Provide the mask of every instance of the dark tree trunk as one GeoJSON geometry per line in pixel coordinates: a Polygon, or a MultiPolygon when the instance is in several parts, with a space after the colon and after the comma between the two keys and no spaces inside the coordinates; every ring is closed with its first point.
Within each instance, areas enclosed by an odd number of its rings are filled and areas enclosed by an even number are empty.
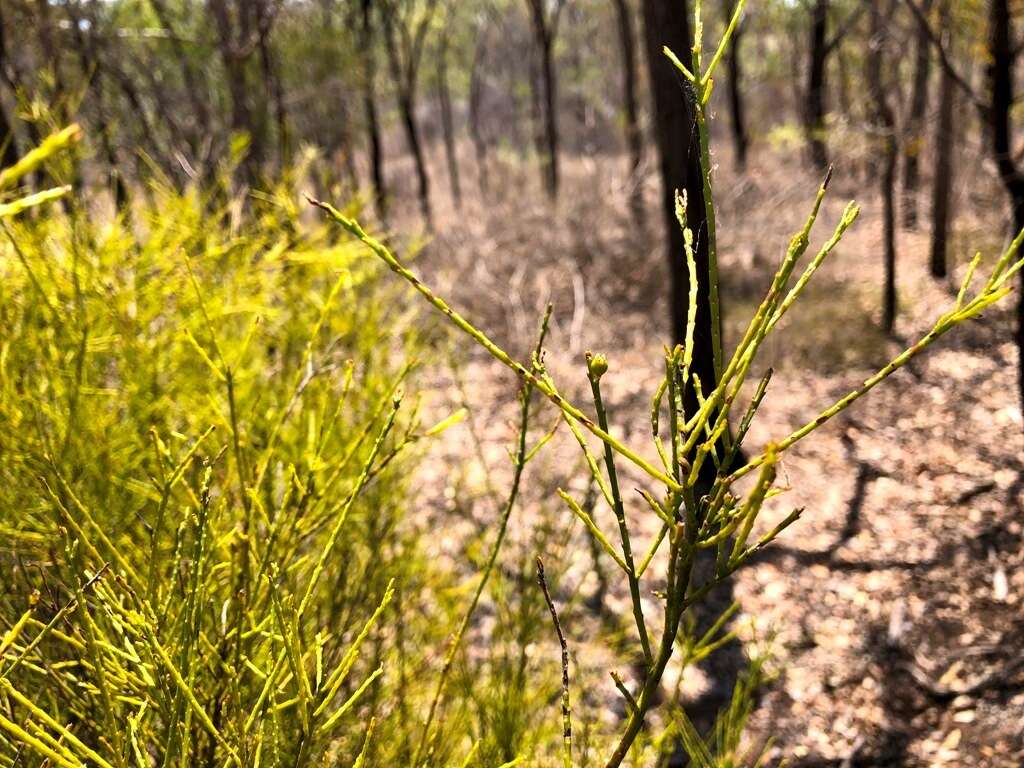
{"type": "Polygon", "coordinates": [[[418,125],[415,114],[415,90],[410,88],[404,95],[400,95],[398,100],[402,123],[410,151],[413,157],[417,178],[417,185],[421,214],[428,228],[433,228],[433,217],[430,196],[430,183],[418,125]]]}
{"type": "MultiPolygon", "coordinates": [[[[534,45],[529,54],[529,77],[530,81],[529,108],[530,123],[534,149],[537,158],[543,158],[545,154],[545,147],[540,87],[539,54],[534,45]]],[[[542,174],[542,183],[544,179],[542,174]]]]}
{"type": "Polygon", "coordinates": [[[852,115],[851,90],[851,76],[849,62],[843,46],[838,46],[835,53],[836,67],[838,78],[838,84],[836,89],[838,105],[841,114],[848,118],[852,115]]]}
{"type": "MultiPolygon", "coordinates": [[[[743,27],[742,22],[734,31],[727,61],[728,69],[728,92],[730,112],[730,123],[737,169],[742,173],[746,169],[749,140],[746,127],[741,85],[741,47],[743,27]]],[[[726,13],[726,23],[730,21],[735,9],[735,0],[727,0],[724,6],[726,13]]]]}
{"type": "Polygon", "coordinates": [[[83,73],[87,73],[86,89],[91,93],[97,112],[100,143],[108,166],[106,170],[109,184],[114,197],[115,206],[118,211],[126,210],[129,200],[127,187],[121,171],[112,136],[112,116],[108,111],[103,82],[104,67],[98,56],[93,36],[96,32],[96,18],[84,19],[78,15],[75,3],[69,3],[66,7],[70,29],[72,30],[79,60],[83,73]],[[87,39],[85,29],[90,35],[87,39]]]}
{"type": "Polygon", "coordinates": [[[478,31],[470,74],[468,114],[469,131],[473,145],[477,165],[479,186],[482,195],[486,197],[489,189],[487,147],[482,131],[480,110],[483,93],[483,81],[481,72],[485,50],[485,27],[481,26],[478,31]]]}
{"type": "MultiPolygon", "coordinates": [[[[670,282],[670,314],[672,339],[681,344],[685,338],[689,288],[689,280],[684,254],[684,239],[676,218],[674,190],[686,191],[688,203],[688,224],[694,233],[698,283],[698,298],[693,357],[695,369],[707,392],[713,387],[714,377],[709,287],[706,278],[709,272],[709,261],[699,143],[691,91],[688,86],[680,87],[681,78],[662,51],[665,45],[675,52],[688,52],[692,44],[688,13],[681,4],[672,0],[643,0],[645,42],[652,99],[655,135],[661,180],[661,210],[667,239],[670,282]]],[[[693,413],[697,403],[686,403],[688,412],[693,413]]]]}
{"type": "Polygon", "coordinates": [[[401,120],[409,149],[412,154],[417,177],[418,195],[422,217],[428,229],[433,229],[433,217],[430,196],[430,182],[416,114],[420,55],[422,51],[422,44],[429,20],[436,5],[436,1],[427,5],[428,13],[417,22],[414,30],[403,29],[400,48],[396,26],[407,22],[399,18],[396,6],[385,7],[383,24],[386,42],[387,57],[397,92],[397,98],[401,120]]]}
{"type": "Polygon", "coordinates": [[[212,16],[216,30],[218,48],[225,75],[231,106],[230,126],[233,132],[247,134],[249,138],[249,149],[243,164],[243,170],[246,183],[253,184],[262,172],[264,160],[264,136],[265,120],[255,118],[250,100],[250,88],[248,80],[248,62],[252,52],[249,42],[256,30],[253,15],[256,8],[254,0],[241,0],[234,7],[236,12],[232,13],[228,0],[208,0],[207,4],[212,16]]]}
{"type": "MultiPolygon", "coordinates": [[[[692,372],[700,378],[705,392],[709,392],[717,383],[714,367],[709,282],[709,253],[699,145],[692,89],[680,86],[681,77],[662,51],[665,46],[685,59],[692,46],[688,4],[673,0],[643,0],[644,41],[653,106],[653,117],[661,180],[661,208],[666,237],[670,284],[670,320],[673,339],[680,344],[685,339],[689,289],[689,277],[685,259],[683,234],[676,219],[674,190],[686,191],[688,223],[694,234],[694,250],[698,279],[692,372]]],[[[711,683],[709,690],[695,708],[697,727],[709,728],[718,710],[727,703],[743,660],[736,644],[730,644],[708,657],[704,667],[711,683]]],[[[698,632],[709,627],[733,599],[728,583],[709,594],[698,616],[698,632]]],[[[684,409],[689,415],[696,411],[698,403],[692,386],[687,388],[684,409]]],[[[698,558],[697,569],[713,567],[714,554],[709,558],[698,558]]]]}
{"type": "Polygon", "coordinates": [[[626,142],[629,154],[628,183],[630,191],[630,205],[634,221],[641,230],[645,228],[646,220],[640,175],[643,156],[643,138],[639,122],[639,113],[637,101],[637,78],[636,49],[631,12],[627,0],[613,0],[617,18],[623,82],[623,101],[626,142]]]}
{"type": "Polygon", "coordinates": [[[866,80],[873,108],[872,125],[876,140],[880,187],[883,203],[883,238],[884,260],[883,313],[882,326],[887,333],[893,330],[897,306],[895,278],[896,257],[895,242],[895,183],[897,152],[895,137],[895,119],[887,99],[886,86],[883,81],[884,57],[883,41],[885,20],[880,4],[882,0],[872,0],[870,11],[870,26],[869,45],[866,54],[866,80]]]}
{"type": "MultiPolygon", "coordinates": [[[[536,52],[539,56],[539,80],[541,91],[537,98],[542,102],[541,116],[543,121],[544,152],[541,157],[543,185],[551,199],[557,199],[560,179],[559,168],[559,139],[557,105],[557,85],[553,55],[558,9],[554,19],[548,19],[542,0],[528,0],[535,41],[536,52]]],[[[561,9],[561,1],[556,8],[561,9]]]]}
{"type": "MultiPolygon", "coordinates": [[[[988,112],[991,144],[999,174],[1012,206],[1015,234],[1024,229],[1024,177],[1012,154],[1011,113],[1014,102],[1014,66],[1017,55],[1014,45],[1012,31],[1013,22],[1009,0],[989,0],[989,32],[990,60],[988,76],[991,97],[988,112]]],[[[1018,385],[1021,402],[1024,403],[1024,289],[1018,295],[1016,340],[1019,354],[1018,385]]]]}
{"type": "Polygon", "coordinates": [[[825,140],[826,88],[828,44],[827,37],[828,0],[813,0],[811,12],[808,75],[805,110],[805,129],[811,161],[818,170],[824,172],[828,164],[828,155],[825,140]]]}
{"type": "Polygon", "coordinates": [[[454,132],[454,124],[448,78],[447,60],[448,56],[448,34],[446,30],[442,32],[437,62],[437,92],[441,117],[445,152],[452,195],[456,208],[461,208],[461,192],[459,171],[454,132]]]}
{"type": "MultiPolygon", "coordinates": [[[[910,108],[908,119],[908,129],[903,149],[904,161],[903,196],[903,223],[907,229],[916,229],[918,222],[918,192],[920,184],[920,159],[924,142],[924,121],[927,107],[931,44],[926,29],[918,24],[915,46],[915,61],[910,108]]],[[[931,8],[931,0],[924,0],[922,6],[925,13],[931,8]]]]}
{"type": "Polygon", "coordinates": [[[291,160],[291,144],[284,95],[283,85],[277,67],[273,49],[268,34],[259,36],[259,48],[261,69],[263,76],[266,98],[271,98],[273,102],[277,136],[278,156],[278,163],[281,168],[287,167],[291,160]]]}
{"type": "Polygon", "coordinates": [[[13,128],[2,105],[0,105],[0,145],[2,145],[2,151],[0,151],[0,168],[5,168],[14,165],[17,161],[19,156],[13,128]]]}
{"type": "MultiPolygon", "coordinates": [[[[0,77],[10,90],[12,96],[16,97],[18,92],[21,79],[14,63],[8,58],[6,40],[7,25],[2,2],[0,2],[0,77]]],[[[13,127],[13,118],[0,108],[0,115],[4,120],[3,130],[10,138],[6,145],[4,152],[3,167],[8,166],[17,160],[19,156],[16,138],[13,127]]],[[[38,127],[32,121],[27,121],[23,124],[31,144],[37,145],[43,140],[38,127]]],[[[36,172],[26,175],[26,182],[32,185],[37,176],[36,172]]]]}
{"type": "Polygon", "coordinates": [[[384,166],[383,149],[375,96],[376,82],[376,57],[373,38],[374,28],[372,13],[372,0],[362,0],[361,6],[362,44],[361,57],[364,69],[363,74],[363,103],[369,149],[369,160],[375,209],[379,218],[384,222],[387,218],[387,192],[384,175],[384,166]]]}
{"type": "MultiPolygon", "coordinates": [[[[11,166],[17,161],[19,156],[17,144],[12,122],[0,103],[0,144],[2,144],[2,153],[0,153],[0,168],[5,168],[11,166]]],[[[9,85],[13,85],[8,79],[8,64],[7,60],[4,16],[0,13],[0,71],[9,85]]]]}
{"type": "Polygon", "coordinates": [[[190,138],[189,143],[195,156],[192,162],[205,160],[201,155],[201,148],[207,140],[212,127],[206,100],[207,90],[200,85],[201,78],[197,74],[180,36],[176,33],[176,26],[172,20],[165,0],[150,0],[150,4],[161,26],[170,32],[169,42],[180,67],[194,122],[189,133],[190,138]]]}
{"type": "MultiPolygon", "coordinates": [[[[954,110],[956,87],[954,80],[946,68],[942,68],[939,95],[939,112],[935,135],[934,177],[932,191],[930,265],[930,272],[933,277],[944,279],[947,275],[948,234],[950,225],[950,201],[953,182],[954,110]]],[[[949,30],[950,0],[945,0],[942,7],[942,28],[949,30]]]]}

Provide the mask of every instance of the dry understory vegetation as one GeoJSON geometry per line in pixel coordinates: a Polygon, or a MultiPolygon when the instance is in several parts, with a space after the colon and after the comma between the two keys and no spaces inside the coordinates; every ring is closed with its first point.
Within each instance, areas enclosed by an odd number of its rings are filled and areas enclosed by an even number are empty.
{"type": "MultiPolygon", "coordinates": [[[[771,673],[751,722],[751,744],[775,739],[767,754],[792,766],[1018,766],[1024,756],[1024,666],[1020,653],[1024,494],[1020,408],[1013,395],[1016,354],[1011,338],[1012,309],[1002,305],[953,335],[786,457],[780,474],[792,488],[776,506],[808,510],[787,535],[736,577],[734,595],[742,608],[735,621],[749,655],[768,654],[771,673]]],[[[555,303],[546,364],[572,398],[586,392],[584,350],[607,353],[612,367],[605,378],[613,430],[631,444],[644,444],[643,427],[660,371],[652,368],[668,338],[662,260],[636,257],[661,246],[636,235],[619,204],[622,179],[607,171],[622,164],[604,159],[567,162],[567,193],[555,214],[528,191],[527,170],[508,165],[490,197],[471,196],[461,211],[441,209],[438,231],[415,263],[428,284],[520,358],[547,302],[555,303]]],[[[777,370],[770,397],[752,425],[749,446],[790,431],[872,372],[925,328],[950,299],[966,268],[968,242],[994,256],[1003,243],[984,232],[1001,231],[1002,205],[987,165],[965,162],[957,196],[964,212],[956,224],[951,282],[942,286],[927,276],[927,234],[900,231],[898,272],[900,307],[894,338],[879,331],[881,259],[879,201],[871,196],[818,283],[788,319],[785,346],[771,345],[763,361],[777,370]],[[970,197],[966,190],[993,189],[991,199],[970,197]]],[[[445,520],[445,533],[429,545],[472,574],[475,552],[494,524],[493,490],[502,492],[511,474],[506,452],[515,435],[516,381],[502,365],[456,338],[449,356],[461,371],[456,377],[443,353],[429,375],[439,410],[467,404],[474,416],[432,446],[420,475],[435,501],[426,529],[445,520]]],[[[528,471],[528,489],[515,515],[506,557],[512,563],[545,546],[547,571],[558,573],[579,718],[616,719],[617,694],[607,672],[619,662],[599,629],[604,614],[628,614],[628,592],[613,586],[598,606],[593,596],[604,588],[581,525],[560,505],[554,491],[580,470],[571,435],[564,429],[528,471]],[[537,531],[575,525],[570,540],[554,542],[537,531]]],[[[742,177],[716,152],[725,321],[729,340],[735,339],[769,280],[790,234],[800,225],[815,179],[792,172],[798,165],[785,151],[764,149],[742,177]]],[[[833,221],[857,186],[858,167],[838,168],[822,217],[833,221]]],[[[701,674],[691,669],[681,688],[692,699],[701,694],[701,674]]],[[[538,654],[557,673],[557,649],[552,635],[538,654]]],[[[547,426],[558,415],[548,407],[537,420],[547,426]]]]}

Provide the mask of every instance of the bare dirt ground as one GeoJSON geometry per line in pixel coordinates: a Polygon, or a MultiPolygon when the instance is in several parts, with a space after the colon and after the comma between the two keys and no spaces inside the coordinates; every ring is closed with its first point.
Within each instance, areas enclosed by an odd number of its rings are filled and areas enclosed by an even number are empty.
{"type": "MultiPolygon", "coordinates": [[[[792,489],[773,506],[775,520],[793,507],[806,507],[803,519],[734,582],[743,612],[736,625],[752,646],[770,641],[776,673],[750,723],[755,744],[771,733],[770,763],[794,766],[1018,766],[1024,763],[1024,531],[1024,433],[1016,393],[1011,301],[944,339],[935,349],[787,455],[782,476],[792,489]]],[[[614,432],[650,454],[648,410],[667,340],[666,276],[660,239],[635,232],[626,218],[620,158],[567,161],[562,201],[554,213],[535,189],[535,167],[514,165],[493,169],[489,194],[480,194],[467,156],[464,184],[470,191],[461,212],[443,200],[437,233],[416,266],[440,293],[523,360],[546,302],[556,304],[547,364],[563,391],[584,403],[584,349],[607,352],[612,368],[606,379],[614,432]]],[[[880,204],[872,190],[858,195],[865,212],[761,362],[777,371],[747,444],[753,448],[789,433],[854,386],[924,331],[951,300],[950,287],[927,278],[927,232],[899,232],[900,313],[893,339],[878,331],[882,273],[880,204]]],[[[755,152],[749,173],[739,177],[726,157],[716,172],[727,332],[734,337],[763,291],[792,233],[805,217],[817,182],[786,157],[765,147],[755,152]]],[[[488,481],[503,493],[516,383],[499,365],[461,339],[454,344],[488,474],[481,469],[469,428],[462,426],[432,447],[423,482],[436,488],[438,512],[448,515],[436,547],[456,557],[466,536],[487,527],[494,515],[485,495],[488,481]],[[454,506],[463,512],[464,525],[451,522],[454,506]]],[[[561,507],[553,488],[583,477],[567,432],[530,471],[531,487],[513,521],[510,546],[528,546],[530,527],[545,516],[575,530],[574,541],[547,568],[561,573],[561,591],[589,593],[595,589],[592,563],[579,525],[561,507]]],[[[969,155],[959,188],[958,207],[951,279],[960,281],[969,248],[980,247],[991,260],[1005,241],[1004,202],[986,164],[969,155]]],[[[595,705],[614,721],[616,693],[607,679],[610,652],[584,621],[569,623],[575,673],[595,705]]],[[[840,164],[813,242],[824,240],[861,179],[840,164]]],[[[435,367],[437,408],[444,409],[462,400],[442,364],[435,367]]],[[[630,512],[637,528],[654,531],[634,497],[630,512]]],[[[554,410],[541,408],[535,434],[554,423],[554,410]]],[[[662,224],[649,179],[651,230],[662,224]]],[[[613,608],[626,598],[614,587],[607,599],[613,608]]],[[[927,195],[921,194],[922,219],[927,222],[927,195]]]]}

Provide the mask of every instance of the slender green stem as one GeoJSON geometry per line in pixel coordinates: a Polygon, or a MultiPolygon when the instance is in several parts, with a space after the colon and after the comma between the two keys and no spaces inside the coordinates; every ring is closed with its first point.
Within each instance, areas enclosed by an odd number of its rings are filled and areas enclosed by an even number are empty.
{"type": "MultiPolygon", "coordinates": [[[[605,443],[605,462],[613,504],[613,508],[618,525],[622,550],[630,592],[633,613],[646,663],[650,666],[653,660],[649,638],[644,618],[638,578],[633,558],[631,543],[616,471],[614,451],[605,443]]],[[[600,386],[600,373],[594,364],[595,359],[587,353],[588,375],[594,400],[598,423],[603,430],[608,431],[608,421],[600,386]]]]}
{"type": "Polygon", "coordinates": [[[310,198],[310,203],[325,211],[330,217],[367,246],[395,272],[405,279],[431,304],[445,315],[455,326],[475,340],[496,359],[534,387],[556,406],[651,477],[662,482],[672,490],[680,490],[680,485],[676,481],[596,424],[579,409],[567,401],[547,384],[520,363],[516,361],[488,337],[451,308],[445,301],[438,297],[395,257],[390,250],[379,241],[367,234],[360,225],[327,203],[310,198]]]}
{"type": "MultiPolygon", "coordinates": [[[[506,535],[510,516],[518,498],[522,475],[527,462],[527,439],[532,397],[534,386],[528,381],[524,384],[520,397],[520,413],[516,452],[513,467],[513,477],[509,493],[502,511],[497,533],[472,598],[449,644],[426,718],[421,737],[412,761],[414,768],[420,765],[429,741],[431,728],[446,687],[449,677],[464,636],[475,613],[484,590],[494,569],[506,535]]],[[[540,362],[544,341],[547,334],[552,309],[549,305],[544,316],[533,357],[534,373],[541,374],[540,362]]]]}

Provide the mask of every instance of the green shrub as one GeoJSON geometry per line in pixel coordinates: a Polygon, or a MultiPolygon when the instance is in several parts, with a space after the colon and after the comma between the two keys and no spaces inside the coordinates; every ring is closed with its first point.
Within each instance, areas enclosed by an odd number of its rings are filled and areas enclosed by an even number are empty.
{"type": "MultiPolygon", "coordinates": [[[[396,603],[414,604],[437,569],[422,560],[414,528],[405,522],[412,445],[425,434],[412,398],[401,395],[423,341],[393,311],[395,291],[379,282],[379,267],[355,245],[334,243],[325,227],[303,225],[291,190],[283,188],[251,202],[252,212],[238,216],[239,202],[193,190],[180,194],[154,182],[145,203],[108,221],[90,211],[88,201],[70,197],[38,217],[23,213],[39,194],[4,204],[0,270],[0,554],[6,584],[0,606],[0,765],[184,766],[201,764],[298,765],[324,760],[350,762],[375,748],[366,724],[378,714],[384,734],[397,723],[400,643],[432,645],[442,633],[426,617],[396,618],[396,603]],[[388,669],[388,695],[380,697],[378,678],[388,669]]],[[[71,176],[67,132],[0,179],[11,183],[37,169],[56,179],[71,176]]]]}

